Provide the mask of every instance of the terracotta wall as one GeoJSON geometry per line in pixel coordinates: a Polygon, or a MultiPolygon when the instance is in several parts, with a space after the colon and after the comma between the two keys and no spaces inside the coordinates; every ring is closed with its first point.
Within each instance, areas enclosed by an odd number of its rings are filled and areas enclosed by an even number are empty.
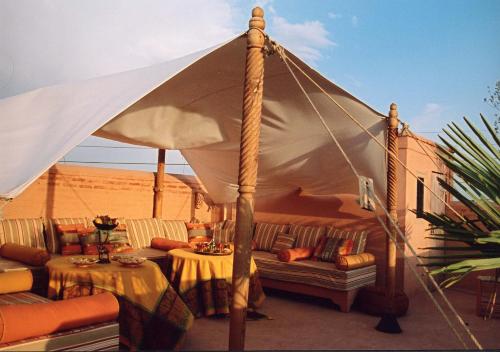
{"type": "MultiPolygon", "coordinates": [[[[21,195],[10,202],[3,209],[3,218],[64,217],[78,217],[83,216],[92,217],[98,214],[107,214],[113,217],[140,218],[151,218],[153,209],[153,197],[154,173],[148,172],[61,165],[55,165],[45,173],[24,191],[21,195]]],[[[210,202],[208,197],[199,209],[195,209],[194,202],[195,192],[205,192],[197,178],[192,176],[165,174],[163,212],[162,219],[177,219],[187,221],[194,217],[202,221],[212,221],[212,209],[206,204],[210,202]]]]}
{"type": "MultiPolygon", "coordinates": [[[[398,178],[400,192],[398,202],[400,225],[404,230],[407,238],[418,255],[436,254],[424,248],[434,245],[442,245],[441,241],[424,238],[430,235],[427,222],[411,211],[416,209],[417,193],[417,180],[400,166],[398,178]]],[[[434,153],[435,145],[428,141],[402,135],[399,139],[399,152],[400,158],[410,170],[418,176],[424,178],[424,184],[443,197],[447,196],[438,186],[437,177],[448,177],[446,170],[434,153]]],[[[417,261],[412,252],[406,247],[405,252],[407,258],[404,272],[405,280],[405,291],[410,296],[417,292],[422,290],[421,285],[410,270],[409,265],[413,266],[417,271],[419,275],[426,283],[428,287],[432,288],[430,281],[421,267],[416,267],[417,261]]],[[[424,187],[424,211],[444,211],[444,206],[428,189],[424,187]]]]}

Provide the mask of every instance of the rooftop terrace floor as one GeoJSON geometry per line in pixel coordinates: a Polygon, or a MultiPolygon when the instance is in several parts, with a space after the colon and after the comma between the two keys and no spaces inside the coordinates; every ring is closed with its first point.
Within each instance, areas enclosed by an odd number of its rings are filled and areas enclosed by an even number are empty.
{"type": "MultiPolygon", "coordinates": [[[[245,349],[252,350],[397,350],[455,350],[464,348],[431,301],[423,291],[412,297],[407,315],[398,319],[404,333],[398,334],[388,334],[379,332],[374,329],[380,318],[362,313],[354,309],[349,313],[343,313],[336,309],[334,305],[327,300],[275,291],[268,290],[266,300],[259,311],[273,318],[273,320],[247,321],[245,349]]],[[[475,315],[475,293],[450,288],[446,293],[450,300],[476,337],[485,349],[500,349],[500,319],[485,320],[475,315]]],[[[186,339],[183,350],[227,350],[229,326],[229,318],[203,318],[196,320],[186,339]]],[[[475,347],[462,328],[456,323],[457,328],[470,348],[475,347]]]]}

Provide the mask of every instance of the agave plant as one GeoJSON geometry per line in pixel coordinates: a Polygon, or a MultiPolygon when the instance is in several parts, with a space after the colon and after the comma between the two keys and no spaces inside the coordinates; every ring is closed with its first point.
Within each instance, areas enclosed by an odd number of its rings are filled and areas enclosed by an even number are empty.
{"type": "Polygon", "coordinates": [[[446,137],[438,136],[443,144],[438,146],[437,155],[453,173],[453,180],[449,184],[446,180],[439,179],[440,186],[468,208],[473,216],[451,216],[426,212],[421,215],[431,224],[430,230],[435,230],[429,238],[445,241],[445,245],[423,248],[434,250],[446,250],[444,254],[439,255],[421,256],[428,260],[425,266],[438,268],[431,271],[433,275],[444,273],[448,277],[440,284],[446,288],[460,281],[470,272],[500,268],[500,208],[499,204],[500,196],[500,142],[494,130],[485,118],[481,115],[482,120],[488,132],[489,139],[465,117],[465,122],[472,131],[472,134],[467,134],[455,123],[450,124],[443,131],[446,137]]]}

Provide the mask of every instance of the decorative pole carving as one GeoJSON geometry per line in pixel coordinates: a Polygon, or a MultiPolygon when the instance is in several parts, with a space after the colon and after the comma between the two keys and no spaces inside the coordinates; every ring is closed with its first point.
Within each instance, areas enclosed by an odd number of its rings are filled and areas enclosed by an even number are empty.
{"type": "MultiPolygon", "coordinates": [[[[397,189],[397,163],[396,159],[393,155],[398,155],[398,127],[399,121],[398,116],[397,105],[393,102],[390,107],[389,115],[387,119],[388,128],[387,145],[389,152],[387,158],[387,209],[390,215],[390,219],[387,219],[387,226],[391,233],[391,237],[396,241],[397,237],[396,227],[392,224],[398,224],[397,203],[398,194],[397,189]]],[[[397,322],[395,312],[396,284],[396,270],[397,258],[396,245],[387,234],[386,239],[386,308],[381,320],[377,326],[377,330],[392,333],[399,333],[401,330],[397,322]]]]}
{"type": "Polygon", "coordinates": [[[163,193],[164,185],[165,160],[165,156],[166,152],[165,149],[158,149],[158,157],[157,170],[155,180],[154,193],[153,216],[155,218],[161,218],[162,216],[163,193]]]}
{"type": "Polygon", "coordinates": [[[245,322],[248,299],[251,255],[251,232],[253,223],[254,203],[254,196],[257,177],[259,142],[263,90],[264,58],[263,50],[265,39],[264,33],[265,23],[263,17],[264,11],[259,7],[252,9],[252,17],[249,22],[249,30],[247,34],[247,49],[243,104],[243,113],[241,135],[239,175],[239,196],[237,201],[236,220],[236,230],[234,242],[235,247],[233,267],[232,290],[232,298],[230,320],[229,350],[243,350],[245,339],[245,322]]]}

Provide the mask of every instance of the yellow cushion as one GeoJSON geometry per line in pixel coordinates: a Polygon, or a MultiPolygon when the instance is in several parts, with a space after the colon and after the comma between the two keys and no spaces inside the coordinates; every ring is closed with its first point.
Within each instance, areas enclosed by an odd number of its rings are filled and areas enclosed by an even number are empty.
{"type": "Polygon", "coordinates": [[[0,247],[0,256],[34,266],[42,266],[50,259],[50,255],[47,250],[24,246],[13,243],[7,243],[0,247]]]}
{"type": "Polygon", "coordinates": [[[33,278],[32,274],[30,270],[25,270],[23,271],[18,271],[4,272],[0,273],[0,294],[12,293],[17,292],[27,291],[31,290],[33,282],[33,278]]]}

